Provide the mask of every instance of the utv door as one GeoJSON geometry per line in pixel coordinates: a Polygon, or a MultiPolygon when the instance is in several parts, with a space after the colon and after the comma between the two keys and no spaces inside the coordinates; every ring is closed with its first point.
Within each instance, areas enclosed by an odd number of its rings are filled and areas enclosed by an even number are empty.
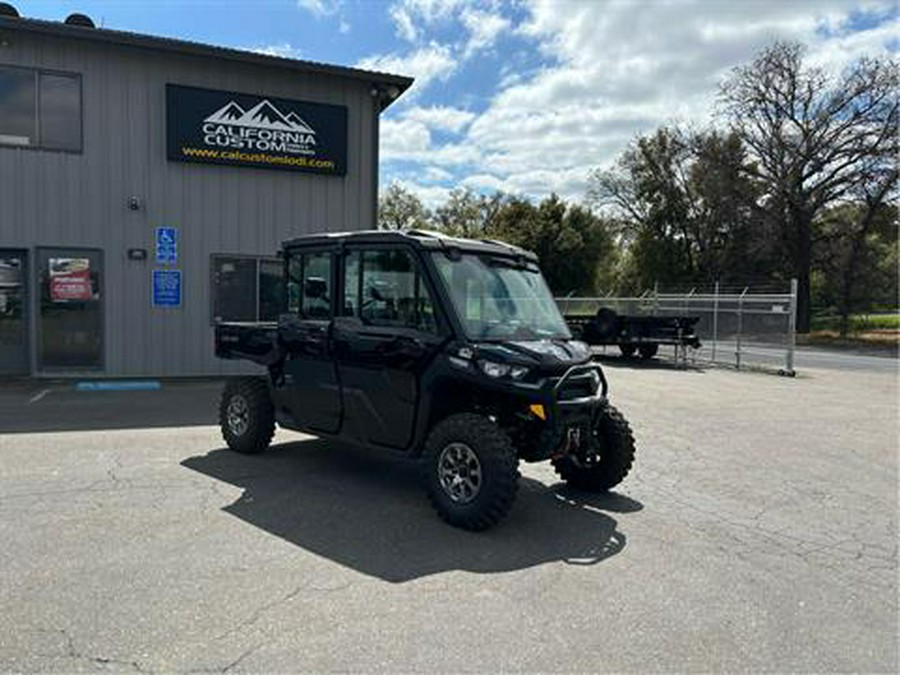
{"type": "Polygon", "coordinates": [[[288,262],[288,313],[281,316],[279,322],[279,335],[287,351],[284,369],[284,386],[277,391],[276,404],[286,409],[298,426],[328,433],[337,433],[341,425],[342,409],[336,370],[330,343],[333,320],[334,258],[332,251],[315,251],[303,250],[289,255],[288,262]]]}
{"type": "Polygon", "coordinates": [[[420,376],[442,344],[440,323],[427,280],[411,250],[395,246],[347,250],[344,256],[342,285],[344,301],[340,317],[336,318],[333,333],[334,352],[342,389],[344,416],[343,434],[363,442],[405,449],[411,441],[418,407],[420,376]]]}

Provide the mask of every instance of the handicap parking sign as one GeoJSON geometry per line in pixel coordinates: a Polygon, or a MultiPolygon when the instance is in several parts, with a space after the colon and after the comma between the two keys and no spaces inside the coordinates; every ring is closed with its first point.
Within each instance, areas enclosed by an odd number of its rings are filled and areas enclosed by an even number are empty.
{"type": "Polygon", "coordinates": [[[159,264],[173,264],[177,262],[177,245],[178,233],[177,228],[171,227],[158,227],[156,230],[156,262],[159,264]]]}
{"type": "Polygon", "coordinates": [[[182,302],[181,285],[181,270],[157,269],[152,270],[152,306],[166,308],[179,308],[182,302]]]}

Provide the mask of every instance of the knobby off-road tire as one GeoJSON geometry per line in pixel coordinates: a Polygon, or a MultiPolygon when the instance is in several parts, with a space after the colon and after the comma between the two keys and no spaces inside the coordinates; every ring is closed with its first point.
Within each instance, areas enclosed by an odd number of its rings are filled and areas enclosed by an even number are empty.
{"type": "Polygon", "coordinates": [[[518,487],[518,457],[507,434],[485,417],[475,414],[464,413],[448,417],[433,428],[426,441],[422,461],[423,479],[430,501],[440,516],[449,524],[472,531],[480,531],[489,528],[506,516],[514,501],[518,487]]]}
{"type": "Polygon", "coordinates": [[[583,461],[571,455],[552,461],[556,471],[566,482],[574,487],[590,491],[606,491],[619,484],[629,472],[633,463],[635,451],[635,444],[630,426],[622,414],[609,404],[598,418],[593,434],[592,442],[596,444],[598,457],[593,461],[583,461]]]}
{"type": "Polygon", "coordinates": [[[257,378],[246,377],[230,380],[224,388],[219,409],[219,421],[223,437],[230,449],[241,453],[250,454],[260,453],[268,447],[274,434],[275,427],[274,412],[266,382],[257,378]]]}

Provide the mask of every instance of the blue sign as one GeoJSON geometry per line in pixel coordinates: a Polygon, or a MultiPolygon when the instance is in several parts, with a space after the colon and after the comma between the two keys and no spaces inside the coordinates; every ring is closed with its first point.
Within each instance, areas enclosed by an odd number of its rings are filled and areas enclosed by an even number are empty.
{"type": "Polygon", "coordinates": [[[152,307],[177,308],[181,307],[181,270],[154,269],[152,272],[152,307]]]}
{"type": "Polygon", "coordinates": [[[159,264],[175,264],[177,261],[177,245],[178,233],[177,228],[171,227],[158,227],[156,230],[156,262],[159,264]]]}

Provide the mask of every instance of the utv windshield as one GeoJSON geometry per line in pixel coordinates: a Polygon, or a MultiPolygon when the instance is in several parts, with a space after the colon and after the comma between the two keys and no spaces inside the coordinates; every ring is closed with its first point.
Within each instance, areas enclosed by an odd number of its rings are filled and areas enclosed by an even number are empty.
{"type": "Polygon", "coordinates": [[[538,268],[530,263],[519,263],[511,259],[486,255],[464,254],[453,260],[443,253],[433,253],[434,261],[469,338],[475,340],[531,340],[556,338],[569,339],[571,335],[538,268]]]}

